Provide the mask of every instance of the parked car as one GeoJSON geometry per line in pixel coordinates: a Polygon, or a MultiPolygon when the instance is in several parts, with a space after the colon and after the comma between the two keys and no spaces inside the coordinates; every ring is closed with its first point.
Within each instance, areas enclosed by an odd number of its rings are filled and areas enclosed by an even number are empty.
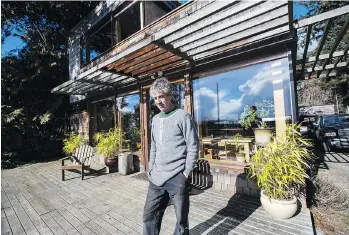
{"type": "Polygon", "coordinates": [[[300,115],[299,121],[301,125],[300,128],[300,133],[304,136],[309,136],[312,128],[313,126],[313,124],[316,120],[318,116],[316,115],[302,115],[301,117],[300,115]]]}
{"type": "Polygon", "coordinates": [[[322,146],[324,151],[328,151],[334,148],[349,148],[349,114],[338,114],[336,115],[320,115],[312,125],[311,132],[311,136],[322,146]]]}

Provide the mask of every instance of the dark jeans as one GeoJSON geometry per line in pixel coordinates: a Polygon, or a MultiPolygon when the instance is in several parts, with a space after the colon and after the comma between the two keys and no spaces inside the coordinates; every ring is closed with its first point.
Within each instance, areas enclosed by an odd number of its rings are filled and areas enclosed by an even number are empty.
{"type": "Polygon", "coordinates": [[[189,205],[189,187],[188,182],[185,176],[181,173],[180,173],[169,180],[162,186],[157,186],[150,182],[149,181],[149,185],[147,197],[144,209],[143,220],[144,225],[143,230],[143,235],[158,235],[160,232],[161,224],[164,213],[170,198],[175,210],[177,221],[175,230],[173,235],[189,235],[189,225],[188,221],[189,205]]]}

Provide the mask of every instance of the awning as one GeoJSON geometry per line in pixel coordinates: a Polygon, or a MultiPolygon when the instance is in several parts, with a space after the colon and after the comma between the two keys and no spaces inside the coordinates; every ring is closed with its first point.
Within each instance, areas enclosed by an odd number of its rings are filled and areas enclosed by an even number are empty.
{"type": "Polygon", "coordinates": [[[197,1],[186,4],[143,29],[128,39],[120,43],[96,60],[91,62],[82,69],[74,81],[69,81],[53,89],[52,93],[89,95],[98,92],[130,85],[140,83],[151,77],[155,72],[160,71],[167,75],[197,67],[203,67],[210,63],[215,62],[258,49],[279,43],[288,43],[295,38],[291,33],[292,21],[292,10],[292,2],[282,1],[240,1],[197,1]]]}
{"type": "Polygon", "coordinates": [[[89,93],[94,93],[103,91],[114,90],[117,85],[128,84],[133,82],[137,82],[137,79],[133,78],[134,77],[125,76],[105,71],[97,71],[83,78],[76,80],[70,80],[56,87],[52,91],[52,93],[61,94],[82,95],[86,95],[89,93]]]}
{"type": "Polygon", "coordinates": [[[349,64],[348,55],[349,43],[343,43],[344,37],[348,33],[349,21],[349,5],[343,7],[310,17],[301,20],[295,24],[295,28],[297,29],[299,38],[303,36],[304,38],[304,46],[298,45],[298,54],[300,58],[297,61],[297,65],[296,67],[298,79],[323,78],[333,77],[337,75],[337,69],[347,69],[349,64]],[[329,40],[328,34],[335,27],[340,27],[339,33],[334,40],[329,40]],[[312,54],[308,52],[310,43],[315,40],[314,36],[319,37],[318,44],[312,54]],[[340,17],[346,19],[342,25],[336,25],[334,22],[340,17]],[[317,33],[315,28],[322,28],[321,32],[317,33]],[[330,49],[324,50],[325,43],[328,45],[325,47],[330,49]]]}

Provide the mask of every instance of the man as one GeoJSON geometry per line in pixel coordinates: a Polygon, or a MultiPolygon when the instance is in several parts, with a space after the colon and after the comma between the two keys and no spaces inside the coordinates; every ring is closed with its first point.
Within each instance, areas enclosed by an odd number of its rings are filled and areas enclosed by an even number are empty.
{"type": "Polygon", "coordinates": [[[198,146],[199,142],[196,129],[192,118],[189,114],[174,106],[172,99],[173,88],[169,81],[165,78],[156,79],[149,90],[154,99],[156,106],[160,109],[160,113],[153,117],[151,131],[151,144],[149,168],[148,174],[149,180],[149,185],[147,197],[144,209],[143,220],[144,224],[143,235],[158,235],[160,232],[162,217],[170,199],[173,203],[177,220],[176,226],[174,234],[182,235],[189,235],[189,225],[188,221],[189,207],[188,177],[192,170],[196,162],[198,155],[198,146]]]}

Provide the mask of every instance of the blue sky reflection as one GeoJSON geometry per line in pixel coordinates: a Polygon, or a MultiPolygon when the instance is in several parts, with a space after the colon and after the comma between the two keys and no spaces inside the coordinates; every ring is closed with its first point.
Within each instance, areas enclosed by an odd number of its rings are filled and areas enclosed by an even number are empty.
{"type": "Polygon", "coordinates": [[[289,87],[289,71],[287,58],[274,61],[268,62],[247,67],[216,75],[198,79],[193,81],[194,107],[194,114],[196,122],[209,121],[225,121],[234,122],[238,120],[242,112],[245,105],[253,106],[256,101],[269,100],[274,102],[273,87],[273,81],[282,79],[285,95],[286,116],[290,114],[289,87]]]}

